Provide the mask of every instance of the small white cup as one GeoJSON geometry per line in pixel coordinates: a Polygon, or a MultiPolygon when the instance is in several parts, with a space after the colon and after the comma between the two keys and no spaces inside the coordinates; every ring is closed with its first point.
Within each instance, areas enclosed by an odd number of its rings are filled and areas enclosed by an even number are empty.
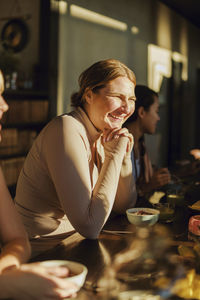
{"type": "Polygon", "coordinates": [[[49,260],[39,263],[43,266],[50,267],[66,267],[75,275],[64,278],[66,280],[75,284],[80,288],[82,287],[85,281],[86,276],[88,272],[88,270],[86,266],[80,263],[72,261],[62,260],[49,260]]]}

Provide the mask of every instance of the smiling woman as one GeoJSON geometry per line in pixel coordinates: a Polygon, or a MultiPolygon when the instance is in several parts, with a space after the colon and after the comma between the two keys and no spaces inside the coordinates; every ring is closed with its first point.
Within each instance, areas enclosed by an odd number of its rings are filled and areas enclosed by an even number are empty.
{"type": "Polygon", "coordinates": [[[136,82],[134,73],[125,65],[117,60],[110,59],[95,63],[82,73],[79,78],[79,91],[72,95],[71,101],[75,109],[71,113],[56,117],[46,126],[37,138],[27,157],[18,181],[16,195],[16,205],[28,232],[32,245],[34,254],[52,247],[56,243],[70,235],[74,230],[88,238],[97,238],[102,228],[110,215],[111,211],[118,213],[125,213],[126,209],[134,206],[136,199],[136,191],[132,176],[132,167],[130,155],[133,145],[133,138],[126,128],[121,126],[134,111],[135,105],[135,95],[134,91],[136,82]]]}

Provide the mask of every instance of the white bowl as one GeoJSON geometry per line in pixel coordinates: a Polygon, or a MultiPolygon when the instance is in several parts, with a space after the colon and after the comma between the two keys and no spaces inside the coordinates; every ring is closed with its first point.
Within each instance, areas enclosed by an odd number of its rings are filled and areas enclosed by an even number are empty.
{"type": "Polygon", "coordinates": [[[62,266],[66,267],[75,275],[71,276],[65,278],[65,280],[72,282],[78,286],[80,288],[82,287],[85,281],[86,276],[88,272],[88,270],[86,266],[80,263],[72,261],[62,260],[49,260],[39,263],[42,265],[48,267],[58,267],[62,266]]]}
{"type": "Polygon", "coordinates": [[[158,220],[160,212],[159,210],[150,208],[131,208],[126,210],[126,214],[128,219],[130,223],[140,227],[151,226],[155,224],[158,220]],[[140,211],[144,213],[144,214],[139,214],[140,211]],[[146,212],[148,214],[145,214],[146,212]]]}

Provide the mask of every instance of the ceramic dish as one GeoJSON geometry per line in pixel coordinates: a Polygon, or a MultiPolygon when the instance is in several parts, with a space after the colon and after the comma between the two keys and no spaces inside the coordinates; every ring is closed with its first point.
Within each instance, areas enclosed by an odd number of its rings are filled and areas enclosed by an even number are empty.
{"type": "Polygon", "coordinates": [[[142,227],[151,226],[155,224],[158,220],[160,212],[160,211],[156,209],[146,208],[131,208],[126,210],[126,214],[129,221],[131,223],[137,226],[142,227]]]}
{"type": "Polygon", "coordinates": [[[77,262],[64,260],[49,260],[39,263],[42,265],[48,267],[59,267],[63,266],[68,268],[69,270],[73,275],[65,278],[68,281],[72,282],[78,286],[80,288],[82,287],[85,281],[86,276],[88,272],[88,271],[85,265],[82,264],[77,262]]]}

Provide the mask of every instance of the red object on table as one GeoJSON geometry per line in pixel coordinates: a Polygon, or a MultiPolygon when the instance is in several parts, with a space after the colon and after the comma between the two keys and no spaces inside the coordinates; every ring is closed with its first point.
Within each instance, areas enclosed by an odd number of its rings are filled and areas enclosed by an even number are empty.
{"type": "Polygon", "coordinates": [[[195,235],[200,236],[200,215],[194,215],[196,216],[192,216],[189,220],[189,222],[188,226],[189,232],[193,233],[195,235]]]}

